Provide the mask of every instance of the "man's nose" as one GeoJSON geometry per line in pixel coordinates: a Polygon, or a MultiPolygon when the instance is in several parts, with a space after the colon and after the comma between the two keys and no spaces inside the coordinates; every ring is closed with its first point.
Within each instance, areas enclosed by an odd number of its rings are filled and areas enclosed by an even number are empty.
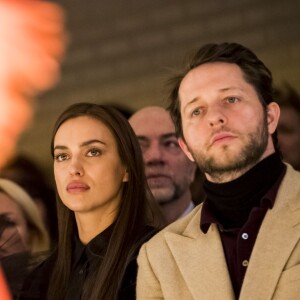
{"type": "Polygon", "coordinates": [[[207,120],[210,127],[222,126],[226,124],[227,120],[227,118],[224,111],[221,107],[217,106],[215,106],[208,109],[206,116],[207,120]]]}
{"type": "Polygon", "coordinates": [[[144,159],[146,164],[150,164],[154,162],[163,162],[164,160],[164,153],[162,148],[159,144],[155,143],[150,146],[144,154],[144,159]]]}

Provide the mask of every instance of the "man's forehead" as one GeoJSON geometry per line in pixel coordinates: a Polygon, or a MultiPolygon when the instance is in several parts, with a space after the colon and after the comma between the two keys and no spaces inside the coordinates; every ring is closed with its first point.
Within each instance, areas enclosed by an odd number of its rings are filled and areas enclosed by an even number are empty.
{"type": "Polygon", "coordinates": [[[177,139],[175,132],[171,132],[161,133],[152,132],[151,134],[137,134],[138,139],[141,141],[150,141],[155,140],[162,141],[170,139],[177,139]]]}
{"type": "Polygon", "coordinates": [[[166,134],[175,133],[175,128],[171,118],[168,111],[163,108],[159,107],[147,107],[135,113],[129,120],[130,124],[137,135],[150,135],[148,134],[157,135],[162,135],[166,134]]]}

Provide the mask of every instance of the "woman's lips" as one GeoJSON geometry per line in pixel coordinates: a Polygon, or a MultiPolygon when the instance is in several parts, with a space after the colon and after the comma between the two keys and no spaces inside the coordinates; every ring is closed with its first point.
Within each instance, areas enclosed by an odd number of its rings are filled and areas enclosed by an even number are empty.
{"type": "Polygon", "coordinates": [[[83,192],[89,189],[89,186],[87,184],[80,182],[72,182],[68,184],[66,189],[67,189],[68,192],[72,193],[76,193],[83,192]]]}

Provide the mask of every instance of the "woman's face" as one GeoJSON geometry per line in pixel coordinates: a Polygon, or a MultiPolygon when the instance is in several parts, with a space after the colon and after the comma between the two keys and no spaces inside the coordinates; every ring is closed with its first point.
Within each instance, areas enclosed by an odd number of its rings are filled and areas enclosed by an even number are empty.
{"type": "Polygon", "coordinates": [[[114,218],[120,203],[123,184],[128,178],[126,168],[122,163],[118,153],[116,141],[108,128],[100,121],[91,117],[81,116],[66,121],[60,127],[55,135],[54,144],[54,172],[58,193],[64,205],[74,212],[76,217],[80,215],[102,214],[107,214],[114,218]]]}
{"type": "MultiPolygon", "coordinates": [[[[22,244],[20,248],[21,250],[28,249],[29,245],[29,232],[27,223],[25,217],[22,212],[19,206],[10,196],[3,192],[0,192],[0,215],[5,214],[10,222],[15,224],[6,229],[3,233],[1,240],[1,245],[10,241],[4,241],[5,239],[9,240],[12,238],[12,234],[14,234],[16,229],[21,239],[22,244]]],[[[17,238],[16,236],[13,238],[17,238]]]]}

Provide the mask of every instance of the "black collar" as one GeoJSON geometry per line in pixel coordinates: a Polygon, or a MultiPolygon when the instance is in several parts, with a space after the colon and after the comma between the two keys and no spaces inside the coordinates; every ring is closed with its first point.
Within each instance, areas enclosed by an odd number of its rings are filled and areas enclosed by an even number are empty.
{"type": "Polygon", "coordinates": [[[204,189],[207,195],[206,202],[204,208],[212,211],[216,218],[225,228],[238,227],[245,223],[253,207],[261,205],[261,200],[274,185],[282,173],[285,172],[286,167],[282,162],[278,154],[274,153],[260,162],[247,172],[240,177],[230,182],[218,184],[207,181],[204,182],[204,189]]]}
{"type": "Polygon", "coordinates": [[[96,258],[100,258],[104,256],[106,252],[109,242],[114,227],[114,223],[107,228],[91,240],[88,244],[84,245],[80,240],[78,236],[76,234],[74,241],[74,249],[73,256],[74,266],[80,261],[83,256],[86,256],[87,260],[90,261],[94,260],[96,258]]]}

